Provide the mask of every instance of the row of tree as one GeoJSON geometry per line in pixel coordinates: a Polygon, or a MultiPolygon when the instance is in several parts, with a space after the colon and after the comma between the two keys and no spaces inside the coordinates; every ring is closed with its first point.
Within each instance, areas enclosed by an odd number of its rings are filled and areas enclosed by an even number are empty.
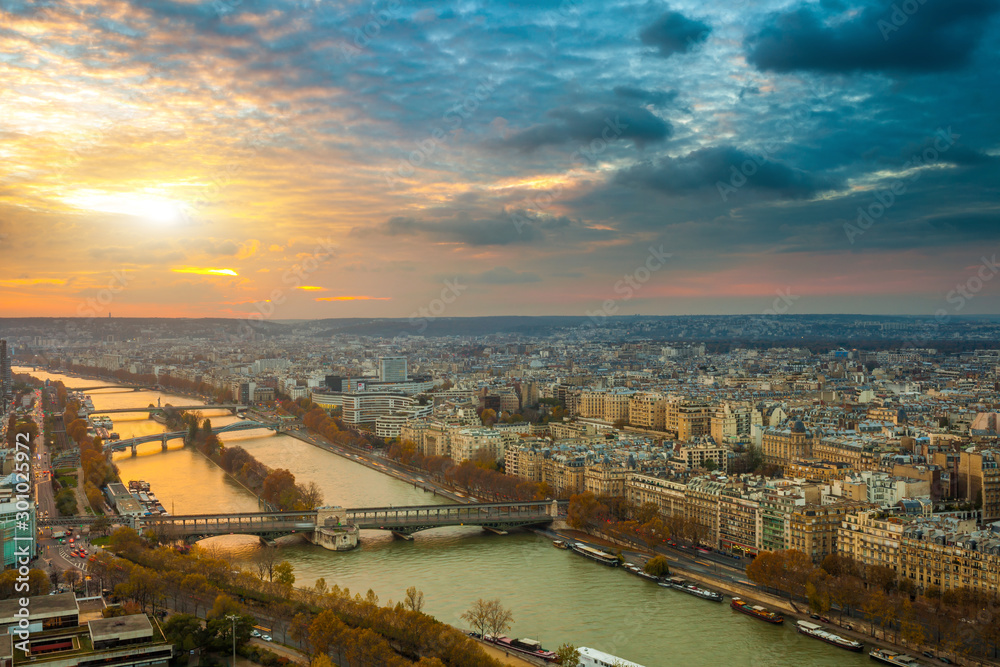
{"type": "Polygon", "coordinates": [[[608,496],[596,496],[589,491],[569,497],[568,521],[571,526],[579,530],[595,530],[642,544],[651,549],[672,538],[686,540],[694,544],[701,544],[707,539],[709,532],[707,527],[680,514],[671,515],[664,518],[658,505],[654,503],[635,504],[622,497],[608,496]]]}
{"type": "Polygon", "coordinates": [[[268,556],[238,564],[221,552],[212,553],[197,547],[184,554],[170,547],[155,546],[155,535],[143,537],[124,527],[112,533],[108,547],[116,556],[104,552],[97,557],[90,573],[135,610],[154,610],[169,602],[175,610],[206,610],[210,618],[219,618],[221,614],[243,614],[269,622],[274,628],[289,628],[290,636],[308,645],[313,656],[333,655],[341,665],[420,665],[424,667],[494,667],[500,665],[461,632],[422,613],[423,594],[411,587],[401,602],[382,605],[372,590],[364,597],[333,585],[330,589],[321,578],[311,590],[297,589],[282,575],[282,562],[270,565],[268,556]]]}
{"type": "Polygon", "coordinates": [[[835,554],[827,556],[817,567],[807,555],[798,550],[762,551],[747,567],[748,578],[759,585],[786,594],[791,601],[795,598],[806,599],[813,612],[824,614],[836,610],[841,621],[844,615],[860,612],[869,624],[871,635],[880,634],[883,639],[918,648],[928,645],[966,658],[996,656],[1000,646],[1000,598],[966,588],[950,588],[943,591],[933,585],[918,593],[911,579],[899,577],[891,567],[861,564],[846,556],[835,554]]]}
{"type": "Polygon", "coordinates": [[[240,446],[227,447],[212,430],[211,421],[206,418],[199,429],[197,422],[189,424],[186,442],[192,445],[252,491],[282,511],[293,511],[314,509],[322,504],[322,493],[314,481],[306,485],[297,484],[294,475],[288,469],[271,469],[259,461],[240,446]]]}

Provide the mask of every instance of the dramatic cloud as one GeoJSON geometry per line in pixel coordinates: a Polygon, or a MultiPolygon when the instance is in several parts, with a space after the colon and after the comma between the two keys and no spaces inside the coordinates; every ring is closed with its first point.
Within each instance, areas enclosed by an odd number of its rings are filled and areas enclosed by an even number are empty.
{"type": "Polygon", "coordinates": [[[698,150],[678,158],[665,157],[658,160],[636,165],[618,173],[615,180],[621,184],[632,184],[674,196],[685,196],[701,191],[712,191],[715,196],[727,199],[729,195],[743,189],[768,191],[772,196],[791,199],[810,197],[821,191],[833,188],[835,184],[828,179],[799,170],[776,161],[763,152],[751,153],[724,146],[698,150]]]}
{"type": "Polygon", "coordinates": [[[891,2],[880,0],[844,17],[831,17],[813,4],[771,17],[767,25],[748,39],[748,60],[760,69],[779,71],[810,70],[833,72],[897,70],[930,71],[950,70],[966,65],[982,39],[989,19],[1000,10],[1000,5],[992,0],[968,0],[891,2]]]}
{"type": "Polygon", "coordinates": [[[547,114],[553,121],[522,130],[499,142],[499,145],[529,152],[546,145],[559,145],[576,142],[587,148],[593,142],[611,143],[617,140],[630,140],[640,149],[650,143],[661,142],[670,136],[672,129],[669,123],[643,108],[622,107],[597,109],[583,112],[570,109],[559,109],[551,111],[547,114]]]}
{"type": "MultiPolygon", "coordinates": [[[[732,3],[530,0],[497,3],[377,4],[254,0],[82,0],[64,3],[0,0],[5,45],[0,102],[0,300],[6,313],[73,316],[105,290],[113,291],[115,316],[248,316],[266,307],[276,318],[405,316],[440,296],[444,279],[466,279],[470,295],[449,306],[449,315],[585,313],[661,243],[675,256],[628,306],[642,313],[760,311],[779,287],[799,286],[803,311],[895,312],[921,304],[929,311],[997,236],[1000,201],[1000,89],[991,84],[1000,68],[998,2],[983,0],[766,0],[732,3]]],[[[988,310],[987,287],[970,309],[988,310]]]]}
{"type": "Polygon", "coordinates": [[[640,32],[640,38],[643,44],[657,47],[661,56],[668,57],[676,53],[683,53],[689,51],[698,44],[705,41],[711,31],[711,27],[699,21],[690,19],[675,11],[667,11],[654,22],[640,32]]]}

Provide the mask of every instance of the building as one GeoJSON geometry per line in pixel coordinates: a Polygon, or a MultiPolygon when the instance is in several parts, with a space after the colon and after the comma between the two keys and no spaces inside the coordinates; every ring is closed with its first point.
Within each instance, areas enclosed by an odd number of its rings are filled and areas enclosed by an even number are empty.
{"type": "Polygon", "coordinates": [[[728,470],[729,448],[715,443],[709,437],[703,441],[682,444],[674,453],[674,459],[682,463],[685,469],[705,468],[708,461],[714,462],[714,468],[724,472],[728,470]]]}
{"type": "Polygon", "coordinates": [[[385,382],[406,382],[408,378],[406,357],[393,357],[386,356],[378,358],[378,376],[380,381],[385,382]]]}
{"type": "Polygon", "coordinates": [[[691,526],[700,532],[702,537],[701,543],[718,545],[719,507],[719,497],[726,483],[710,477],[699,477],[690,480],[685,489],[685,517],[691,526]]]}
{"type": "Polygon", "coordinates": [[[903,519],[872,510],[846,514],[837,531],[836,547],[837,552],[865,565],[875,565],[887,567],[898,572],[901,543],[904,525],[903,519]]]}
{"type": "Polygon", "coordinates": [[[661,431],[665,430],[666,416],[666,398],[659,393],[640,393],[632,396],[629,401],[629,410],[628,421],[631,426],[648,430],[661,431]]]}
{"type": "MultiPolygon", "coordinates": [[[[28,603],[30,632],[28,642],[29,654],[23,663],[44,667],[166,667],[173,655],[173,646],[166,642],[145,614],[139,614],[91,620],[84,625],[79,625],[79,609],[73,593],[31,597],[28,603]]],[[[0,601],[0,630],[17,623],[16,612],[21,608],[17,600],[0,601]]],[[[0,662],[6,646],[0,642],[0,662]]],[[[11,637],[5,630],[0,637],[11,637]]]]}
{"type": "Polygon", "coordinates": [[[627,478],[625,484],[625,496],[628,501],[638,506],[648,503],[657,504],[662,517],[684,516],[686,505],[685,496],[686,484],[682,482],[633,472],[627,478]]]}
{"type": "Polygon", "coordinates": [[[982,521],[991,522],[1000,519],[1000,451],[992,450],[975,450],[971,448],[959,453],[958,478],[959,494],[968,501],[982,507],[982,521]]]}
{"type": "Polygon", "coordinates": [[[674,432],[677,439],[681,441],[685,441],[705,435],[709,435],[711,431],[711,425],[712,409],[708,403],[672,399],[665,405],[665,430],[674,432]]]}
{"type": "Polygon", "coordinates": [[[626,467],[606,462],[587,467],[584,474],[584,490],[597,496],[624,497],[626,481],[630,471],[626,467]]]}
{"type": "Polygon", "coordinates": [[[763,459],[765,464],[780,466],[783,470],[795,460],[813,457],[812,446],[813,437],[811,433],[807,431],[803,423],[798,420],[786,428],[768,428],[763,432],[762,441],[763,459]]]}
{"type": "Polygon", "coordinates": [[[19,546],[33,544],[33,541],[23,541],[15,540],[15,537],[22,537],[33,538],[35,531],[36,508],[33,502],[29,502],[27,512],[28,518],[27,522],[18,519],[18,515],[26,511],[17,509],[17,502],[13,500],[9,502],[0,502],[0,558],[0,570],[7,568],[14,567],[17,559],[16,552],[19,546]],[[20,527],[23,523],[25,527],[20,527]]]}
{"type": "Polygon", "coordinates": [[[844,502],[835,504],[819,504],[811,503],[795,506],[788,515],[786,549],[795,549],[809,555],[814,563],[819,563],[828,555],[837,553],[837,539],[841,525],[847,515],[869,505],[865,504],[844,502]]]}
{"type": "Polygon", "coordinates": [[[501,432],[487,428],[462,428],[451,438],[451,457],[457,462],[468,460],[484,459],[490,461],[496,461],[504,459],[505,440],[501,432]]]}
{"type": "Polygon", "coordinates": [[[13,395],[13,386],[11,365],[12,363],[10,351],[6,340],[0,339],[0,398],[7,399],[13,395]]]}
{"type": "Polygon", "coordinates": [[[723,488],[718,497],[718,547],[722,550],[740,554],[756,555],[760,549],[760,537],[762,533],[762,517],[759,500],[763,494],[748,492],[735,485],[723,488]]]}
{"type": "MultiPolygon", "coordinates": [[[[74,628],[79,626],[79,607],[74,593],[70,592],[55,595],[37,596],[29,598],[29,631],[33,633],[64,628],[74,628]]],[[[7,634],[8,628],[17,625],[20,618],[17,613],[22,609],[18,599],[14,598],[6,600],[0,600],[0,634],[7,634]]]]}

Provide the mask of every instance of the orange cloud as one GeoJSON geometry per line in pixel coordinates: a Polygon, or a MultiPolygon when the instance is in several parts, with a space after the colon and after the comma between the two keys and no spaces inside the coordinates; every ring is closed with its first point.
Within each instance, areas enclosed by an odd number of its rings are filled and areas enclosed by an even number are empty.
{"type": "Polygon", "coordinates": [[[201,275],[237,276],[238,275],[234,270],[230,269],[188,267],[183,267],[181,268],[173,268],[172,271],[176,273],[183,273],[201,275]]]}
{"type": "Polygon", "coordinates": [[[362,301],[375,300],[382,301],[391,299],[391,297],[382,297],[360,296],[337,296],[335,297],[319,297],[314,300],[317,301],[353,301],[357,300],[362,301]]]}
{"type": "Polygon", "coordinates": [[[9,287],[44,285],[57,285],[61,286],[66,284],[66,280],[49,278],[26,278],[24,279],[16,279],[0,280],[0,286],[9,287]]]}
{"type": "Polygon", "coordinates": [[[296,289],[311,291],[322,291],[327,288],[316,286],[295,286],[295,290],[296,289]]]}

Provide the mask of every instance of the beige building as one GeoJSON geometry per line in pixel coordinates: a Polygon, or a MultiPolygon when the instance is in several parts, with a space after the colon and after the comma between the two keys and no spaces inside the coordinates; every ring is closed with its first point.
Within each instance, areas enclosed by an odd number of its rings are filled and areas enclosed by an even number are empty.
{"type": "Polygon", "coordinates": [[[625,485],[630,472],[627,468],[610,464],[604,463],[587,467],[584,474],[584,490],[598,496],[625,497],[625,485]]]}
{"type": "Polygon", "coordinates": [[[629,415],[628,420],[631,426],[650,430],[661,431],[665,429],[666,409],[667,399],[660,393],[641,393],[631,396],[629,403],[629,415]]]}
{"type": "Polygon", "coordinates": [[[638,473],[632,473],[627,477],[625,485],[625,496],[627,500],[637,506],[647,503],[654,503],[659,507],[660,513],[664,518],[675,516],[686,516],[686,503],[685,492],[687,485],[681,482],[638,473]]]}
{"type": "Polygon", "coordinates": [[[1000,518],[1000,452],[993,450],[966,451],[961,451],[958,468],[958,479],[959,493],[967,500],[982,507],[982,521],[991,522],[1000,518]]]}
{"type": "Polygon", "coordinates": [[[701,527],[706,536],[705,543],[712,544],[718,544],[719,525],[719,497],[726,483],[706,477],[699,477],[690,480],[685,490],[686,507],[685,511],[687,520],[693,524],[701,527]]]}
{"type": "Polygon", "coordinates": [[[704,442],[688,443],[681,446],[674,454],[674,458],[682,462],[686,469],[703,468],[709,460],[714,461],[716,469],[724,472],[728,470],[729,448],[710,441],[704,442]]]}
{"type": "Polygon", "coordinates": [[[768,428],[763,432],[762,441],[763,459],[766,464],[781,466],[783,470],[794,461],[813,457],[812,445],[813,441],[812,433],[808,432],[801,421],[795,421],[789,428],[768,428]]]}
{"type": "Polygon", "coordinates": [[[687,401],[675,398],[668,401],[665,410],[665,429],[674,432],[678,440],[684,441],[710,434],[711,426],[712,409],[707,403],[687,401]]]}

